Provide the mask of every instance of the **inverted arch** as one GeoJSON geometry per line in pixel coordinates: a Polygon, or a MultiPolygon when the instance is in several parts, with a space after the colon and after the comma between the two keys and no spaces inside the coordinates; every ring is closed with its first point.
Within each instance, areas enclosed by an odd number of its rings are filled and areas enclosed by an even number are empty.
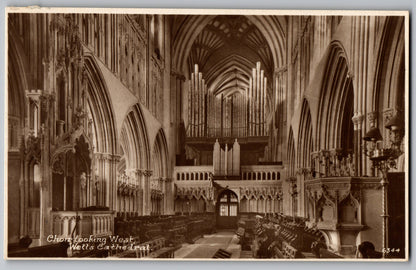
{"type": "Polygon", "coordinates": [[[117,154],[117,133],[113,110],[107,87],[102,76],[101,72],[95,60],[91,55],[87,54],[84,58],[84,65],[87,78],[88,105],[90,109],[91,116],[93,117],[93,131],[95,135],[96,145],[97,149],[94,148],[95,152],[117,154]]]}

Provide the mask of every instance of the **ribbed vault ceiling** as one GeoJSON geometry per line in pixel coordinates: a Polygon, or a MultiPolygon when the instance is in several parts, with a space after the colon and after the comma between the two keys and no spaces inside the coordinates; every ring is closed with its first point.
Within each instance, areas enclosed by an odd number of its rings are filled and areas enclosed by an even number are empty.
{"type": "Polygon", "coordinates": [[[228,16],[221,15],[213,17],[206,25],[198,35],[192,45],[187,62],[190,74],[193,70],[194,65],[198,64],[209,90],[218,94],[222,93],[228,95],[237,91],[245,91],[248,87],[249,78],[251,77],[251,70],[256,66],[256,62],[260,61],[262,68],[265,72],[266,76],[271,76],[273,69],[273,59],[271,51],[265,38],[258,28],[245,16],[233,15],[228,16]]]}

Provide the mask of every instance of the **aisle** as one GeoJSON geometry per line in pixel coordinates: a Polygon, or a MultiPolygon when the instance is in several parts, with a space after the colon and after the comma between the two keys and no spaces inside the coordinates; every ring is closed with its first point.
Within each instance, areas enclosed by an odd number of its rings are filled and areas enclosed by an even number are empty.
{"type": "Polygon", "coordinates": [[[240,258],[241,247],[238,243],[238,238],[233,231],[222,231],[209,235],[204,235],[204,237],[199,239],[193,244],[183,244],[182,247],[175,252],[175,258],[205,258],[210,259],[219,249],[223,249],[232,254],[231,258],[240,258]]]}

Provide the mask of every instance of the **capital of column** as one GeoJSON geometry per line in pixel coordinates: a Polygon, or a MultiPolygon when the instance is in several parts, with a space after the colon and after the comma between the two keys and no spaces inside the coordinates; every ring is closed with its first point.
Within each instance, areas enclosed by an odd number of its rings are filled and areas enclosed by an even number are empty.
{"type": "Polygon", "coordinates": [[[112,155],[111,156],[112,160],[116,162],[119,162],[121,158],[121,156],[119,155],[114,154],[112,155]]]}
{"type": "Polygon", "coordinates": [[[159,180],[163,182],[171,182],[172,180],[172,178],[164,177],[160,177],[159,180]]]}
{"type": "Polygon", "coordinates": [[[354,75],[352,71],[348,71],[347,74],[347,78],[354,79],[354,75]]]}
{"type": "Polygon", "coordinates": [[[275,66],[274,73],[276,75],[280,75],[278,74],[283,73],[287,71],[287,65],[282,65],[284,66],[276,67],[275,66]]]}
{"type": "Polygon", "coordinates": [[[296,170],[297,175],[305,175],[311,173],[311,169],[307,167],[301,167],[296,170]]]}
{"type": "Polygon", "coordinates": [[[136,169],[133,171],[137,174],[136,175],[140,176],[144,175],[144,171],[146,170],[140,169],[136,169]]]}
{"type": "Polygon", "coordinates": [[[33,89],[31,90],[26,90],[26,97],[32,101],[36,103],[38,103],[40,99],[40,95],[41,96],[43,91],[39,89],[33,89]]]}
{"type": "Polygon", "coordinates": [[[153,173],[153,171],[151,170],[143,170],[143,175],[147,177],[150,177],[153,173]]]}
{"type": "Polygon", "coordinates": [[[98,159],[107,160],[112,161],[110,160],[114,160],[114,155],[107,153],[97,153],[95,154],[98,159]]]}
{"type": "Polygon", "coordinates": [[[45,180],[40,181],[40,185],[41,189],[46,191],[47,189],[48,191],[49,182],[50,181],[48,181],[44,179],[45,180]]]}
{"type": "Polygon", "coordinates": [[[375,127],[376,125],[377,118],[378,116],[378,112],[374,111],[373,112],[369,112],[367,115],[367,118],[371,127],[375,127]]]}
{"type": "Polygon", "coordinates": [[[360,112],[356,112],[352,118],[352,121],[354,125],[354,130],[358,130],[362,128],[361,127],[363,120],[364,117],[363,116],[360,112]]]}
{"type": "Polygon", "coordinates": [[[53,102],[54,98],[51,94],[46,93],[42,93],[39,97],[39,99],[43,109],[46,111],[47,111],[51,102],[53,102]]]}
{"type": "Polygon", "coordinates": [[[398,110],[397,109],[389,108],[383,111],[383,117],[384,123],[387,123],[393,116],[394,115],[398,113],[398,110]]]}
{"type": "Polygon", "coordinates": [[[182,81],[185,81],[186,79],[184,75],[174,70],[171,71],[171,76],[173,76],[182,81]]]}
{"type": "Polygon", "coordinates": [[[286,179],[286,182],[290,183],[294,183],[297,182],[297,178],[293,176],[289,177],[286,179]]]}

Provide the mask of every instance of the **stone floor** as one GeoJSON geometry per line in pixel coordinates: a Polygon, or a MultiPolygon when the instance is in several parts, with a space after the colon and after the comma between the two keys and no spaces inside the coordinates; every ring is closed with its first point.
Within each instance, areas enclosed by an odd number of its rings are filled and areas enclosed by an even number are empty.
{"type": "Polygon", "coordinates": [[[183,244],[182,247],[175,252],[175,258],[187,258],[192,259],[202,258],[211,259],[218,249],[223,249],[232,254],[230,258],[240,258],[241,249],[241,245],[239,243],[238,237],[236,236],[234,231],[220,231],[213,234],[205,235],[201,239],[196,240],[194,244],[183,244]]]}

